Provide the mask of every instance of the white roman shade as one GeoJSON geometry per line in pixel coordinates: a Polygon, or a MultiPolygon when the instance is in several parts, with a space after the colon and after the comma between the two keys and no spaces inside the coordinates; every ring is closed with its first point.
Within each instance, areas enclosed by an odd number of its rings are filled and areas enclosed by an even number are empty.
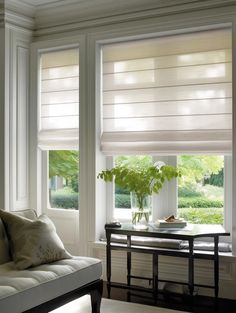
{"type": "Polygon", "coordinates": [[[65,149],[78,149],[79,145],[79,52],[78,48],[42,53],[41,56],[41,86],[40,99],[41,97],[39,131],[38,135],[39,147],[51,150],[56,149],[60,150],[65,149]]]}
{"type": "Polygon", "coordinates": [[[189,153],[231,153],[232,129],[232,51],[231,47],[232,35],[230,29],[205,31],[169,36],[103,45],[102,49],[103,61],[103,92],[101,148],[106,155],[122,154],[163,154],[167,155],[189,153]]]}

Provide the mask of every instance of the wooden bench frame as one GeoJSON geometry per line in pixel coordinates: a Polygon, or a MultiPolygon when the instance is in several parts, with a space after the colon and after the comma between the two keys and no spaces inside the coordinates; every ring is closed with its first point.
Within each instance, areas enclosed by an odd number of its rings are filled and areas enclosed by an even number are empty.
{"type": "Polygon", "coordinates": [[[90,294],[91,300],[92,313],[100,313],[100,308],[103,289],[103,281],[100,279],[72,291],[41,304],[41,305],[37,306],[26,311],[23,313],[47,313],[52,310],[53,310],[67,303],[87,294],[90,294]]]}

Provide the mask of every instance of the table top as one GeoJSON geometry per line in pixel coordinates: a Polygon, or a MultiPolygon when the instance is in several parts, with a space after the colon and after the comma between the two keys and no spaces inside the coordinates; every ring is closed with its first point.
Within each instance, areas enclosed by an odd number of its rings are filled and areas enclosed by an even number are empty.
{"type": "Polygon", "coordinates": [[[105,230],[108,232],[114,234],[120,234],[133,236],[156,237],[160,238],[181,239],[187,239],[204,237],[230,236],[230,233],[226,231],[222,225],[214,224],[189,224],[182,228],[160,228],[153,223],[149,223],[148,229],[144,230],[138,230],[134,229],[132,224],[122,224],[120,228],[114,228],[110,227],[105,230]]]}

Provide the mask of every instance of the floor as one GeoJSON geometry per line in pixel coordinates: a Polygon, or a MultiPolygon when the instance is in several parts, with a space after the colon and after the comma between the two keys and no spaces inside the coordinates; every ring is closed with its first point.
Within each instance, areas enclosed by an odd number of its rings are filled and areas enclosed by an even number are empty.
{"type": "MultiPolygon", "coordinates": [[[[182,311],[178,311],[174,310],[166,309],[159,307],[159,308],[152,306],[134,303],[114,300],[108,299],[103,298],[101,304],[101,313],[182,313],[182,311]]],[[[91,303],[89,294],[82,297],[64,305],[59,308],[55,310],[49,313],[91,313],[91,303]]]]}
{"type": "MultiPolygon", "coordinates": [[[[199,296],[195,296],[191,297],[186,295],[182,295],[170,293],[165,293],[159,294],[158,299],[156,305],[153,300],[148,293],[144,292],[135,292],[130,293],[129,291],[119,288],[114,288],[114,286],[111,290],[111,299],[125,301],[161,307],[183,311],[198,313],[235,313],[236,311],[236,300],[229,300],[221,299],[215,300],[215,298],[199,296]]],[[[103,293],[103,297],[107,299],[107,290],[106,283],[104,283],[103,293]]]]}

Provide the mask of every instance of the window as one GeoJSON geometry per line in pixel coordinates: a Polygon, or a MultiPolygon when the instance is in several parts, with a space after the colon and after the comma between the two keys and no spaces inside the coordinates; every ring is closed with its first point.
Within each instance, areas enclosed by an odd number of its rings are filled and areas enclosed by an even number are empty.
{"type": "MultiPolygon", "coordinates": [[[[150,207],[153,211],[153,218],[159,217],[163,218],[169,214],[174,214],[179,217],[184,219],[191,223],[199,224],[224,224],[224,199],[225,195],[224,184],[224,156],[208,155],[180,155],[176,157],[172,156],[171,159],[176,159],[177,165],[182,173],[182,177],[177,180],[165,183],[163,192],[162,190],[159,195],[154,195],[155,199],[150,207]],[[169,212],[161,207],[165,201],[169,207],[169,212]],[[171,193],[169,185],[174,185],[171,193]]],[[[115,184],[114,191],[114,206],[113,219],[130,220],[131,216],[131,193],[115,184]]],[[[130,167],[139,165],[144,167],[153,164],[158,157],[146,156],[118,156],[114,158],[114,165],[124,165],[130,167]]],[[[165,162],[169,162],[165,158],[165,162]]]]}
{"type": "Polygon", "coordinates": [[[78,184],[79,162],[79,154],[78,150],[79,144],[79,52],[78,48],[70,48],[61,50],[45,52],[41,53],[40,64],[40,71],[41,85],[39,114],[40,118],[39,122],[38,143],[39,147],[47,154],[48,166],[48,202],[52,208],[78,209],[78,184]]]}
{"type": "Polygon", "coordinates": [[[178,179],[178,208],[177,215],[192,223],[199,224],[224,224],[224,156],[208,155],[183,155],[177,157],[177,164],[182,172],[182,177],[178,179]]]}
{"type": "Polygon", "coordinates": [[[49,199],[50,207],[54,208],[73,209],[78,209],[79,192],[78,179],[79,159],[79,155],[78,151],[74,150],[50,150],[49,153],[49,160],[48,164],[49,170],[49,199]]]}
{"type": "MultiPolygon", "coordinates": [[[[231,29],[226,28],[159,37],[106,44],[102,45],[103,79],[102,102],[102,120],[101,149],[105,155],[113,158],[117,155],[146,155],[154,159],[163,159],[175,166],[186,155],[194,157],[206,155],[223,159],[223,156],[230,156],[232,149],[232,38],[231,29]]],[[[178,206],[181,202],[181,183],[178,189],[180,197],[177,197],[177,186],[172,184],[163,191],[161,195],[153,198],[153,216],[155,220],[155,207],[162,216],[169,214],[168,208],[173,207],[179,214],[178,206]]],[[[213,179],[214,171],[210,175],[207,170],[204,175],[205,185],[208,179],[213,179]]],[[[213,196],[209,190],[203,189],[209,199],[213,196]]],[[[225,204],[225,197],[221,195],[221,203],[225,204]]],[[[220,220],[224,219],[222,212],[220,220]]],[[[118,193],[116,186],[116,198],[118,193]]]]}

